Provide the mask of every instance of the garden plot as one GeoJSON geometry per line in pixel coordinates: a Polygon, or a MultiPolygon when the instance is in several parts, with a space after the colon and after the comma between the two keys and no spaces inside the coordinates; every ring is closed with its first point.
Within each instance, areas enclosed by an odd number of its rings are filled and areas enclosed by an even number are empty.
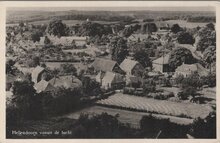
{"type": "Polygon", "coordinates": [[[192,119],[200,117],[200,118],[204,118],[213,110],[210,106],[192,103],[181,103],[169,101],[161,100],[157,100],[149,98],[129,95],[119,93],[116,94],[109,97],[109,98],[97,101],[96,104],[109,107],[116,108],[124,109],[133,111],[146,112],[150,113],[168,115],[175,116],[179,117],[192,118],[192,119]]]}

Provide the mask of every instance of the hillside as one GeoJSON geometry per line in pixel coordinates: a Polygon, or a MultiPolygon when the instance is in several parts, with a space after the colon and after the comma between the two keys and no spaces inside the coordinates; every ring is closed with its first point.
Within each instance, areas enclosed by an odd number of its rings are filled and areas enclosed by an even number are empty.
{"type": "Polygon", "coordinates": [[[199,16],[213,17],[215,14],[212,12],[203,12],[195,11],[197,12],[187,11],[158,11],[100,11],[83,11],[71,10],[69,11],[53,11],[55,12],[49,11],[29,11],[31,12],[23,11],[8,11],[7,14],[7,18],[6,22],[9,23],[18,23],[22,18],[22,21],[32,22],[35,21],[47,20],[53,18],[58,18],[62,20],[85,20],[88,18],[95,21],[114,21],[129,20],[140,19],[151,18],[158,19],[162,18],[175,19],[178,17],[184,19],[185,17],[194,16],[196,17],[199,16]]]}

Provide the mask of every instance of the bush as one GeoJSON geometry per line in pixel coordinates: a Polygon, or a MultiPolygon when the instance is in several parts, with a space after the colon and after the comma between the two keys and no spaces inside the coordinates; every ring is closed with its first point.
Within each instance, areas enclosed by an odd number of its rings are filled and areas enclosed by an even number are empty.
{"type": "Polygon", "coordinates": [[[216,114],[217,113],[213,112],[211,113],[204,119],[199,118],[195,119],[194,120],[192,126],[191,124],[190,134],[195,137],[198,138],[214,138],[212,139],[216,138],[216,114]]]}
{"type": "Polygon", "coordinates": [[[141,120],[140,119],[141,134],[146,137],[151,138],[156,138],[159,132],[161,132],[158,138],[185,138],[185,136],[189,129],[189,127],[184,125],[180,125],[170,122],[170,120],[168,119],[163,119],[154,117],[151,115],[147,116],[143,116],[141,120]]]}

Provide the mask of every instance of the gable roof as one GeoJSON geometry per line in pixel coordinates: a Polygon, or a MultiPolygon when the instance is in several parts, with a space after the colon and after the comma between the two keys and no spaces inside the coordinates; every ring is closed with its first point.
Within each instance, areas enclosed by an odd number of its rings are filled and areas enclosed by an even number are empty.
{"type": "Polygon", "coordinates": [[[207,76],[209,72],[208,71],[208,70],[201,65],[202,64],[196,63],[194,64],[182,64],[181,66],[177,67],[176,72],[180,71],[178,72],[184,72],[188,73],[193,72],[199,72],[197,73],[201,76],[207,76]]]}
{"type": "Polygon", "coordinates": [[[55,89],[54,86],[53,86],[48,82],[44,80],[41,80],[41,81],[35,84],[34,87],[36,89],[37,93],[39,93],[45,91],[49,91],[55,89]]]}
{"type": "Polygon", "coordinates": [[[170,53],[166,54],[166,55],[159,58],[153,61],[152,62],[152,63],[157,64],[169,64],[170,53]]]}
{"type": "Polygon", "coordinates": [[[59,77],[55,77],[50,80],[49,83],[55,87],[59,87],[70,88],[74,88],[81,87],[82,85],[81,81],[77,78],[73,76],[61,76],[59,77]]]}
{"type": "Polygon", "coordinates": [[[124,82],[124,76],[120,74],[107,71],[104,75],[104,76],[102,80],[104,83],[106,81],[112,83],[119,83],[124,82]]]}
{"type": "Polygon", "coordinates": [[[132,35],[128,37],[128,41],[138,41],[138,38],[140,41],[144,41],[143,40],[148,38],[149,35],[147,34],[132,34],[132,35]]]}
{"type": "Polygon", "coordinates": [[[101,71],[112,71],[113,69],[117,64],[117,62],[116,61],[100,58],[96,58],[94,62],[93,61],[92,66],[96,69],[94,70],[101,71]]]}
{"type": "Polygon", "coordinates": [[[120,65],[120,68],[126,72],[131,72],[134,67],[138,64],[140,63],[134,60],[129,59],[125,59],[120,65]]]}
{"type": "Polygon", "coordinates": [[[32,78],[33,82],[37,82],[37,81],[39,74],[45,70],[43,67],[38,66],[34,68],[32,72],[32,78]]]}

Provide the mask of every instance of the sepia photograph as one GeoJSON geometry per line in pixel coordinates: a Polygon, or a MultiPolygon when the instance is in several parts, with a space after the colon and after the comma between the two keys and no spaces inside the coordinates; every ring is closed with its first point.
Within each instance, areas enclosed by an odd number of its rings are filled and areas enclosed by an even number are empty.
{"type": "Polygon", "coordinates": [[[5,40],[5,80],[6,104],[5,115],[6,125],[5,129],[6,139],[213,139],[217,139],[216,101],[216,7],[212,6],[183,7],[179,6],[161,7],[135,7],[130,6],[112,7],[82,7],[70,7],[48,7],[7,7],[5,25],[6,32],[4,36],[5,40]]]}

